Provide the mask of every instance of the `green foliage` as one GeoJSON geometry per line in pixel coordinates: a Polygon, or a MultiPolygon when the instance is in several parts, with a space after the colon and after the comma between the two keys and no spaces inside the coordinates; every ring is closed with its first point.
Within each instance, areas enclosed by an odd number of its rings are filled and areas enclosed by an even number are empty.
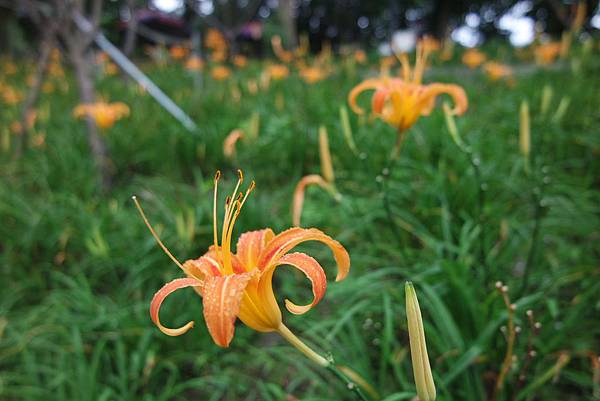
{"type": "MultiPolygon", "coordinates": [[[[332,352],[338,363],[352,367],[377,389],[385,401],[412,399],[415,395],[407,337],[403,284],[410,278],[419,293],[430,356],[440,400],[484,400],[490,395],[507,349],[501,327],[506,326],[507,310],[494,286],[498,279],[507,285],[521,333],[517,338],[516,360],[498,400],[560,399],[565,400],[593,399],[598,392],[590,359],[598,349],[598,304],[599,150],[598,134],[600,77],[597,56],[584,62],[576,75],[566,66],[517,74],[515,86],[488,82],[480,73],[437,67],[425,80],[461,83],[469,95],[470,110],[456,121],[462,136],[479,159],[485,202],[479,216],[477,179],[468,156],[457,148],[447,131],[441,109],[420,120],[409,133],[400,159],[389,180],[392,215],[401,235],[394,237],[377,181],[396,138],[391,127],[349,115],[360,156],[355,155],[345,142],[338,111],[350,89],[371,71],[339,68],[328,80],[310,86],[293,76],[254,96],[247,92],[246,81],[257,77],[262,67],[255,61],[229,81],[213,82],[205,72],[202,84],[180,66],[143,66],[150,76],[194,118],[201,128],[191,135],[130,82],[114,77],[97,77],[100,96],[129,104],[132,114],[104,133],[116,176],[111,192],[99,195],[83,124],[70,114],[77,101],[73,78],[66,79],[72,90],[42,95],[40,110],[49,110],[47,121],[39,116],[34,131],[46,133],[44,146],[31,148],[18,160],[6,147],[1,155],[0,216],[0,399],[15,400],[342,400],[352,395],[329,374],[318,369],[275,335],[257,333],[239,324],[230,349],[215,347],[203,323],[200,300],[193,291],[181,291],[164,303],[162,319],[171,326],[195,319],[197,326],[178,339],[162,335],[149,320],[148,306],[154,292],[181,272],[160,252],[129,199],[135,193],[172,252],[183,260],[200,256],[212,241],[212,176],[217,169],[224,171],[224,187],[232,184],[238,166],[258,184],[240,217],[236,232],[272,227],[276,232],[291,226],[290,206],[294,186],[303,175],[319,172],[318,126],[327,126],[341,202],[313,188],[307,190],[302,225],[318,227],[342,242],[352,255],[352,270],[346,281],[330,284],[325,300],[306,316],[285,315],[286,324],[319,350],[332,352]],[[532,172],[526,175],[518,148],[518,107],[523,98],[530,102],[532,117],[532,172]],[[247,124],[254,111],[260,114],[260,137],[238,143],[236,161],[223,158],[222,141],[231,130],[247,124]],[[520,389],[517,378],[524,362],[530,330],[525,312],[530,308],[543,327],[532,343],[536,352],[520,389]],[[538,207],[541,234],[529,268],[529,285],[521,288],[538,207]],[[555,94],[548,117],[539,113],[543,85],[552,84],[555,94]],[[562,121],[550,119],[563,95],[572,100],[562,121]],[[239,104],[230,95],[233,84],[243,92],[239,104]],[[276,96],[284,96],[284,110],[276,110],[276,96]],[[562,355],[568,355],[568,364],[556,365],[562,355]]],[[[301,276],[283,268],[275,277],[276,295],[299,301],[309,298],[308,285],[301,276]]],[[[8,128],[18,114],[14,106],[0,108],[2,142],[17,140],[8,128]]],[[[331,275],[333,262],[328,251],[314,245],[314,253],[331,275]]],[[[29,65],[6,81],[23,90],[29,65]]]]}

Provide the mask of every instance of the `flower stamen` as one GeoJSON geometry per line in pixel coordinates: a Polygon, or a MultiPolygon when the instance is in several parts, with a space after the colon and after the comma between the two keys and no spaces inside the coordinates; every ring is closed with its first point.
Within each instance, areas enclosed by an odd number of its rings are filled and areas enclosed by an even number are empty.
{"type": "Polygon", "coordinates": [[[162,242],[160,238],[156,232],[153,228],[146,216],[135,194],[132,198],[141,216],[152,235],[155,239],[158,244],[171,260],[180,268],[185,271],[182,264],[178,261],[162,242]]]}

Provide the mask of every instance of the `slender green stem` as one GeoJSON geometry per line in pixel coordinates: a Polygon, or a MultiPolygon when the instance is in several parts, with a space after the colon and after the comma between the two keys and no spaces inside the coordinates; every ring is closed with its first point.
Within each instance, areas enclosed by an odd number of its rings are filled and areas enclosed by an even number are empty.
{"type": "Polygon", "coordinates": [[[332,357],[326,358],[320,355],[312,349],[301,340],[282,323],[281,323],[278,329],[279,334],[308,358],[320,366],[325,368],[332,372],[337,377],[344,382],[347,388],[355,394],[357,398],[363,401],[370,401],[364,394],[359,386],[355,383],[335,365],[332,357]]]}
{"type": "Polygon", "coordinates": [[[484,208],[485,202],[484,183],[483,183],[480,165],[481,164],[480,159],[473,155],[469,147],[466,153],[474,172],[476,187],[477,185],[477,220],[480,228],[479,239],[479,257],[484,273],[484,282],[487,282],[488,270],[486,266],[485,244],[484,219],[484,208]]]}
{"type": "Polygon", "coordinates": [[[388,182],[391,178],[393,174],[393,169],[396,165],[407,133],[398,133],[397,141],[388,161],[386,166],[382,172],[381,179],[381,191],[383,195],[384,209],[385,209],[388,221],[393,234],[399,244],[401,241],[400,232],[392,212],[391,205],[388,182]]]}
{"type": "Polygon", "coordinates": [[[533,201],[535,206],[534,219],[534,225],[531,238],[531,243],[523,271],[522,285],[519,291],[519,295],[522,296],[526,291],[528,289],[530,272],[531,272],[531,267],[534,263],[537,252],[537,249],[539,241],[540,228],[543,214],[542,191],[540,188],[535,188],[533,192],[533,201]]]}

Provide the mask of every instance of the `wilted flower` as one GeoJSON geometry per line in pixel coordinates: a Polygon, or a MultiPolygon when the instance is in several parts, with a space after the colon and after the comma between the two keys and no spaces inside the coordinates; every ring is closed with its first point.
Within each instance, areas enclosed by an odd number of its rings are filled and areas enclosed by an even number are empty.
{"type": "MultiPolygon", "coordinates": [[[[135,197],[134,200],[146,224],[161,247],[174,262],[180,267],[187,277],[176,279],[168,283],[157,292],[151,302],[150,313],[153,321],[163,333],[172,336],[182,335],[194,326],[192,321],[177,329],[166,328],[159,320],[159,310],[162,303],[169,294],[181,288],[192,287],[203,299],[203,313],[208,330],[215,343],[222,347],[228,347],[234,335],[235,321],[238,317],[245,325],[260,332],[278,332],[296,346],[302,348],[298,340],[282,322],[282,316],[272,287],[273,273],[278,266],[289,265],[301,270],[312,283],[313,301],[307,305],[297,305],[286,299],[286,309],[295,314],[302,314],[308,311],[323,298],[326,288],[326,279],[323,267],[314,259],[305,253],[288,253],[297,245],[306,241],[321,241],[332,250],[338,266],[337,281],[344,279],[349,272],[350,262],[348,253],[341,244],[317,229],[292,228],[277,235],[270,228],[243,233],[237,242],[236,253],[231,250],[233,228],[243,206],[254,186],[253,181],[244,194],[237,192],[244,178],[240,170],[238,182],[231,196],[227,197],[220,245],[217,234],[217,189],[220,172],[216,173],[213,203],[213,244],[205,254],[197,259],[189,260],[182,264],[167,250],[149,223],[135,197]]],[[[324,366],[328,365],[327,361],[310,350],[302,349],[307,355],[311,355],[316,362],[324,366]]]]}
{"type": "Polygon", "coordinates": [[[76,118],[88,117],[92,118],[97,126],[102,129],[105,129],[113,126],[116,121],[128,116],[130,112],[129,108],[125,103],[119,102],[112,103],[100,102],[90,104],[83,104],[79,105],[74,109],[73,114],[76,118]]]}
{"type": "Polygon", "coordinates": [[[463,64],[472,69],[478,67],[485,62],[487,58],[485,54],[477,49],[473,48],[465,51],[461,59],[463,64]]]}
{"type": "Polygon", "coordinates": [[[419,44],[417,51],[415,66],[411,69],[406,54],[401,54],[400,59],[402,66],[402,78],[383,77],[367,79],[352,89],[348,97],[349,104],[354,112],[358,114],[363,114],[364,110],[358,106],[356,102],[358,95],[367,90],[374,90],[371,109],[373,114],[395,127],[400,132],[404,132],[414,124],[421,115],[429,115],[434,107],[436,98],[441,94],[448,94],[454,99],[455,105],[453,113],[457,115],[463,114],[467,110],[468,102],[465,92],[462,87],[452,84],[435,83],[424,85],[421,82],[428,54],[428,50],[419,44]]]}
{"type": "Polygon", "coordinates": [[[220,65],[216,66],[211,69],[211,75],[213,79],[218,80],[224,80],[230,77],[231,75],[231,71],[228,67],[220,65]]]}
{"type": "Polygon", "coordinates": [[[520,115],[519,138],[519,145],[520,151],[525,160],[525,168],[528,169],[529,167],[529,159],[531,144],[530,116],[529,111],[529,106],[527,101],[522,101],[520,108],[520,115]]]}

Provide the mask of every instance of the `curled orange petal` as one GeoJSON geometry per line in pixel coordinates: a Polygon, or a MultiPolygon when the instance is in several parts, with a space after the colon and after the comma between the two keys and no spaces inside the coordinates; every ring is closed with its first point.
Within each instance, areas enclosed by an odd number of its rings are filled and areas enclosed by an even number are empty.
{"type": "Polygon", "coordinates": [[[327,286],[325,272],[319,263],[313,258],[303,253],[292,253],[283,256],[279,261],[277,265],[289,265],[295,267],[299,270],[302,271],[311,282],[313,295],[313,300],[310,304],[304,305],[297,305],[287,299],[285,301],[286,307],[291,313],[298,314],[304,314],[317,304],[318,304],[325,294],[327,286]]]}
{"type": "Polygon", "coordinates": [[[236,150],[235,146],[237,141],[244,138],[243,132],[239,129],[234,129],[225,139],[223,145],[223,153],[227,158],[231,158],[235,156],[236,150]]]}
{"type": "Polygon", "coordinates": [[[307,186],[313,185],[317,185],[326,190],[331,192],[331,184],[324,180],[322,176],[315,174],[304,176],[298,183],[294,191],[292,209],[292,218],[294,226],[300,226],[301,215],[303,207],[305,192],[307,186]]]}
{"type": "Polygon", "coordinates": [[[320,241],[329,247],[332,251],[338,267],[338,273],[335,281],[340,281],[346,277],[350,268],[350,258],[348,253],[344,247],[337,241],[315,228],[305,229],[297,227],[286,230],[274,237],[267,245],[263,251],[259,260],[258,268],[263,270],[274,264],[278,263],[280,258],[296,246],[303,242],[310,241],[320,241]]]}
{"type": "MultiPolygon", "coordinates": [[[[457,85],[449,84],[434,83],[425,86],[424,90],[419,97],[423,100],[423,105],[429,105],[433,106],[433,102],[436,97],[442,94],[447,94],[453,98],[454,106],[451,112],[454,115],[462,115],[468,109],[468,100],[465,92],[463,88],[457,85]]],[[[425,115],[429,114],[426,107],[425,109],[425,115]]]]}
{"type": "Polygon", "coordinates": [[[363,114],[364,110],[358,106],[356,101],[358,96],[363,92],[367,90],[374,89],[378,89],[383,86],[382,79],[372,78],[364,81],[359,84],[352,89],[348,96],[348,102],[351,108],[355,113],[359,114],[363,114]]]}
{"type": "Polygon", "coordinates": [[[203,289],[203,299],[204,315],[208,330],[215,343],[222,347],[228,347],[233,337],[235,328],[234,324],[240,309],[240,305],[245,289],[254,273],[244,273],[222,276],[218,276],[209,278],[205,281],[203,289]]]}
{"type": "Polygon", "coordinates": [[[195,278],[179,278],[181,279],[176,279],[166,284],[157,292],[155,294],[151,302],[150,311],[151,319],[164,334],[171,336],[178,336],[183,334],[194,326],[194,322],[192,320],[180,328],[174,329],[167,328],[162,325],[159,318],[159,311],[162,303],[167,296],[178,289],[189,287],[199,287],[204,286],[202,282],[195,278]]]}

